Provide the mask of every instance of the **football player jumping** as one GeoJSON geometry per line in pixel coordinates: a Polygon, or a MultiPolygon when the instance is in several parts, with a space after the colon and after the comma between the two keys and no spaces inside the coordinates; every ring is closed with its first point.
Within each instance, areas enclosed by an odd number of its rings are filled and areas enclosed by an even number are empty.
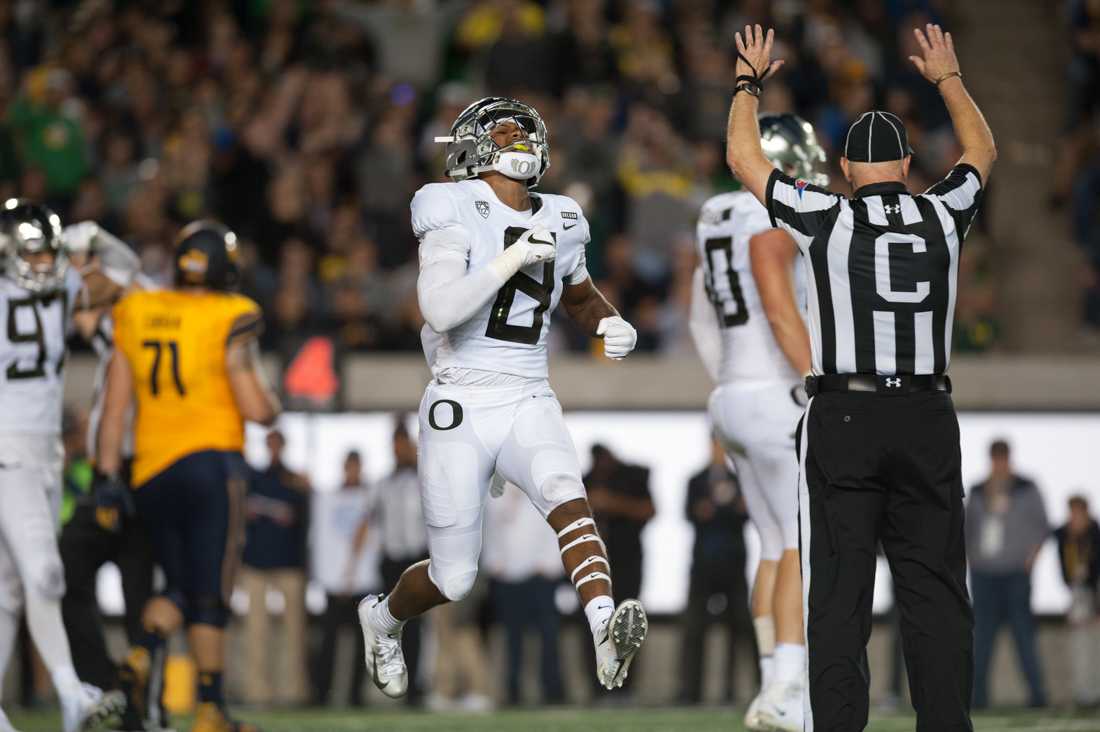
{"type": "MultiPolygon", "coordinates": [[[[761,555],[752,592],[751,607],[761,659],[762,690],[745,715],[747,730],[802,731],[805,666],[799,553],[798,474],[794,437],[805,399],[800,378],[810,370],[809,334],[801,315],[806,300],[803,269],[794,267],[797,249],[788,233],[772,227],[767,210],[747,190],[717,195],[703,204],[697,229],[697,244],[701,263],[695,274],[690,327],[705,367],[718,385],[709,399],[709,411],[716,431],[735,465],[751,519],[761,539],[761,555]]],[[[825,158],[810,124],[792,114],[761,116],[760,123],[763,148],[776,167],[823,186],[828,180],[815,169],[825,158]]]]}
{"type": "Polygon", "coordinates": [[[407,690],[408,674],[400,643],[403,623],[439,604],[463,599],[474,585],[481,548],[484,507],[494,473],[521,488],[557,533],[563,564],[580,597],[595,641],[598,680],[607,690],[621,686],[647,632],[647,618],[639,601],[629,598],[614,607],[610,567],[587,501],[576,450],[564,424],[562,409],[548,383],[547,344],[551,314],[558,304],[590,335],[603,338],[605,356],[621,360],[635,347],[636,333],[594,286],[585,265],[585,246],[590,239],[589,226],[578,204],[567,196],[532,193],[550,163],[547,130],[536,109],[513,99],[490,97],[473,103],[457,117],[447,138],[447,174],[454,182],[429,184],[418,190],[411,203],[412,227],[420,242],[419,304],[426,321],[422,334],[423,348],[434,377],[424,393],[419,412],[421,442],[419,472],[430,559],[408,568],[388,596],[368,596],[360,603],[359,615],[366,642],[366,662],[377,686],[388,696],[399,697],[407,690]]]}
{"type": "MultiPolygon", "coordinates": [[[[98,688],[80,682],[74,668],[59,605],[66,590],[57,537],[58,515],[61,500],[63,452],[60,437],[66,339],[75,305],[105,302],[113,285],[97,273],[84,278],[68,264],[59,217],[47,207],[19,199],[9,199],[0,206],[0,477],[0,676],[10,660],[20,613],[25,608],[30,634],[59,694],[64,732],[92,729],[114,717],[125,703],[118,691],[104,695],[98,688]]],[[[0,710],[0,732],[10,732],[12,726],[0,710]]]]}

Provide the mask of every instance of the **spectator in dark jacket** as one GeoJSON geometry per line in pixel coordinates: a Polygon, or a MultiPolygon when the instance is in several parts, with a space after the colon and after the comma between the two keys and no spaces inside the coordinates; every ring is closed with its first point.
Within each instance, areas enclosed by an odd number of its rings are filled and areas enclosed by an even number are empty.
{"type": "Polygon", "coordinates": [[[1054,532],[1057,541],[1063,577],[1071,592],[1071,602],[1067,617],[1071,630],[1070,643],[1074,702],[1081,707],[1095,707],[1100,704],[1100,631],[1098,608],[1098,587],[1100,583],[1100,524],[1090,515],[1088,502],[1084,496],[1078,495],[1069,498],[1069,521],[1054,532]]]}
{"type": "MultiPolygon", "coordinates": [[[[598,444],[591,448],[592,467],[583,480],[600,535],[605,541],[608,559],[613,569],[613,590],[616,601],[639,597],[641,590],[643,561],[642,530],[656,512],[649,488],[649,468],[625,463],[617,457],[604,445],[598,444]]],[[[632,674],[625,683],[628,689],[637,676],[638,666],[635,658],[632,674]]],[[[593,646],[586,643],[588,650],[593,646]]]]}
{"type": "Polygon", "coordinates": [[[305,598],[309,487],[306,477],[289,470],[281,461],[286,439],[279,430],[271,430],[266,439],[271,461],[265,470],[251,470],[245,510],[247,523],[241,582],[249,598],[249,611],[245,620],[247,681],[245,690],[247,701],[254,704],[303,704],[310,698],[306,675],[305,637],[306,627],[305,598]],[[268,589],[275,589],[283,598],[284,659],[277,663],[270,663],[269,650],[273,645],[267,602],[268,589]],[[273,679],[273,669],[280,669],[281,677],[273,679]],[[277,695],[272,692],[273,686],[280,691],[277,695]]]}
{"type": "Polygon", "coordinates": [[[1021,667],[1029,687],[1029,706],[1045,707],[1046,700],[1036,643],[1036,626],[1031,607],[1031,573],[1038,553],[1050,530],[1041,494],[1034,482],[1013,472],[1008,442],[996,440],[990,446],[991,467],[988,479],[972,487],[966,509],[966,534],[967,554],[970,566],[975,620],[975,682],[973,706],[979,709],[989,706],[988,681],[996,635],[1004,623],[1009,625],[1016,643],[1021,667]]]}
{"type": "Polygon", "coordinates": [[[746,551],[743,532],[747,514],[737,479],[729,470],[723,448],[713,439],[709,465],[690,479],[687,490],[686,513],[695,530],[687,608],[681,619],[682,633],[680,703],[701,703],[706,634],[713,622],[720,622],[726,626],[728,643],[724,681],[724,700],[732,703],[734,684],[734,652],[737,640],[751,634],[751,621],[748,615],[748,592],[745,575],[746,551]]]}

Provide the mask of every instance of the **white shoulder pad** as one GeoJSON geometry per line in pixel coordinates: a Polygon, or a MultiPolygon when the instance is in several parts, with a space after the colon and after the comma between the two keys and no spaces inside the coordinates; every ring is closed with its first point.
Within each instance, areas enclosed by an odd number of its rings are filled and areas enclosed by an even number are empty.
{"type": "Polygon", "coordinates": [[[455,185],[451,183],[432,183],[421,187],[415,194],[410,205],[412,226],[415,236],[422,239],[427,232],[462,225],[453,197],[446,187],[455,185]]]}

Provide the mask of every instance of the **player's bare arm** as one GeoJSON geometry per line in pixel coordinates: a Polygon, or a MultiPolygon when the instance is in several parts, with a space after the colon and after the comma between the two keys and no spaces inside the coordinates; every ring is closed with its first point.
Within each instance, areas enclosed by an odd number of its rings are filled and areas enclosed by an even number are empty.
{"type": "Polygon", "coordinates": [[[256,313],[249,313],[239,317],[232,326],[226,352],[226,366],[230,385],[237,407],[244,419],[264,425],[272,425],[282,410],[278,398],[268,384],[260,356],[258,337],[261,324],[260,316],[256,313]]]}
{"type": "Polygon", "coordinates": [[[108,368],[105,391],[103,411],[97,441],[96,467],[99,472],[109,476],[118,475],[121,469],[121,454],[126,428],[126,416],[133,400],[133,376],[129,362],[123,354],[116,350],[112,356],[108,368]]]}
{"type": "Polygon", "coordinates": [[[949,112],[956,135],[963,150],[963,154],[959,162],[972,165],[979,173],[984,185],[997,157],[997,151],[992,132],[981,112],[964,85],[951,34],[945,33],[939,25],[927,24],[925,29],[915,28],[913,32],[921,50],[921,56],[910,56],[910,60],[922,75],[937,87],[949,112]]]}
{"type": "Polygon", "coordinates": [[[595,286],[590,277],[578,284],[565,286],[560,303],[572,319],[590,336],[603,338],[606,357],[616,360],[622,359],[632,351],[637,341],[636,331],[618,312],[595,286]]]}
{"type": "Polygon", "coordinates": [[[791,275],[797,252],[795,243],[789,234],[780,229],[770,229],[753,236],[750,240],[750,257],[754,279],[772,331],[779,346],[797,373],[807,375],[811,370],[811,355],[808,331],[798,310],[791,275]]]}
{"type": "Polygon", "coordinates": [[[760,24],[753,27],[745,26],[744,38],[740,32],[736,34],[736,44],[739,55],[735,68],[738,81],[728,119],[726,160],[731,171],[746,188],[759,200],[766,205],[765,197],[767,182],[775,166],[764,156],[760,141],[760,132],[757,116],[763,81],[773,74],[783,64],[781,60],[770,60],[775,33],[771,28],[765,34],[760,24]]]}

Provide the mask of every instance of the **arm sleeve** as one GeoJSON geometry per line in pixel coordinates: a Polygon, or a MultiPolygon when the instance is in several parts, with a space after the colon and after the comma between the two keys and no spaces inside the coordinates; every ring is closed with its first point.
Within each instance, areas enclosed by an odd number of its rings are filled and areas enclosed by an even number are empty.
{"type": "Polygon", "coordinates": [[[436,333],[444,333],[466,321],[491,299],[504,283],[492,267],[486,266],[468,272],[471,233],[460,221],[452,199],[442,184],[429,184],[418,191],[411,204],[413,229],[419,240],[420,271],[417,282],[418,304],[426,322],[436,333]]]}
{"type": "Polygon", "coordinates": [[[696,267],[693,277],[689,317],[689,329],[697,351],[705,369],[713,381],[717,383],[721,354],[721,346],[717,316],[705,290],[703,267],[696,267]]]}
{"type": "Polygon", "coordinates": [[[973,166],[964,163],[955,166],[944,179],[926,191],[924,196],[939,201],[947,210],[954,222],[960,241],[965,238],[981,203],[982,195],[982,186],[980,174],[973,166]]]}
{"type": "Polygon", "coordinates": [[[95,241],[96,254],[100,258],[103,274],[120,286],[125,287],[129,286],[139,271],[141,264],[137,254],[127,243],[98,226],[95,241]]]}
{"type": "Polygon", "coordinates": [[[777,169],[772,172],[768,180],[765,196],[765,201],[772,226],[782,228],[793,234],[797,241],[812,238],[822,231],[837,214],[842,198],[838,195],[800,179],[795,179],[783,173],[777,169]]]}

